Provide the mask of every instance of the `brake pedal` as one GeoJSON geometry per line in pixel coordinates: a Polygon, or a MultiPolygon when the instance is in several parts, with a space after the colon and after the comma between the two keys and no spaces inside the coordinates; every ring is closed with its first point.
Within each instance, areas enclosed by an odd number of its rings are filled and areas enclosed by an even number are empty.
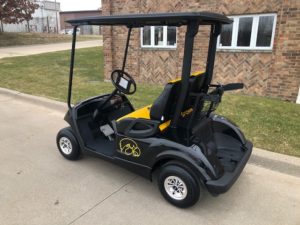
{"type": "Polygon", "coordinates": [[[100,130],[105,136],[109,138],[110,141],[114,140],[112,136],[113,133],[114,135],[114,131],[109,124],[104,124],[106,125],[100,126],[100,130]]]}

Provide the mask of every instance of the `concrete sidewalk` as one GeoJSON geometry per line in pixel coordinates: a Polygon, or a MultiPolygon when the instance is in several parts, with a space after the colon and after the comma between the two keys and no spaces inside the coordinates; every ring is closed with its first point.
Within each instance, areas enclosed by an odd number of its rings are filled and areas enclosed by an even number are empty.
{"type": "MultiPolygon", "coordinates": [[[[0,59],[2,58],[9,57],[22,56],[38,54],[58,51],[67,50],[71,49],[71,42],[67,42],[69,43],[64,43],[44,44],[34,45],[16,46],[10,47],[0,48],[0,59]]],[[[76,49],[83,48],[102,46],[103,42],[103,41],[99,39],[100,40],[83,41],[79,42],[79,40],[76,44],[76,49]]]]}
{"type": "Polygon", "coordinates": [[[299,175],[300,159],[297,158],[255,149],[251,160],[234,186],[226,193],[215,198],[204,192],[200,202],[191,208],[183,210],[173,207],[162,198],[156,185],[117,166],[100,159],[87,157],[75,162],[66,160],[60,155],[56,147],[55,138],[57,131],[68,124],[62,120],[66,109],[65,104],[4,89],[0,89],[0,183],[0,224],[6,225],[15,224],[142,224],[216,224],[265,224],[300,224],[300,180],[299,175]],[[285,166],[291,166],[295,172],[286,171],[285,166]]]}

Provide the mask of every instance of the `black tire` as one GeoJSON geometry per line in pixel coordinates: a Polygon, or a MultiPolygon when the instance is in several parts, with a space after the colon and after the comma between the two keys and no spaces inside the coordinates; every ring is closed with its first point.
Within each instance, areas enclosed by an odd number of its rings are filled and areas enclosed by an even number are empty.
{"type": "Polygon", "coordinates": [[[181,167],[176,165],[166,165],[161,168],[158,175],[158,186],[163,197],[169,202],[175,206],[182,208],[192,207],[198,200],[200,196],[200,186],[189,172],[181,167]],[[180,181],[180,186],[181,190],[187,189],[181,192],[177,187],[178,192],[172,189],[167,190],[168,185],[171,189],[170,184],[175,180],[180,181]],[[173,191],[173,193],[178,194],[177,199],[174,194],[168,194],[173,191]],[[183,182],[183,186],[182,184],[181,182],[183,182]],[[166,186],[165,184],[166,181],[166,186]]]}
{"type": "Polygon", "coordinates": [[[57,146],[60,152],[66,159],[73,160],[77,160],[79,157],[81,152],[80,149],[78,142],[75,136],[73,130],[69,127],[68,127],[61,129],[58,133],[56,139],[57,146]]]}

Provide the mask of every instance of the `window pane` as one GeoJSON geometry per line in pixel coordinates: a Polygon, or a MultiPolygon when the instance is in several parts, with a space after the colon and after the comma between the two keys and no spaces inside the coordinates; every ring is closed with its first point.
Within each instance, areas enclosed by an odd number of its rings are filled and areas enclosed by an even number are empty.
{"type": "Polygon", "coordinates": [[[176,45],[176,27],[167,27],[167,44],[168,46],[172,46],[176,45]]]}
{"type": "Polygon", "coordinates": [[[250,46],[251,35],[252,27],[253,18],[251,17],[243,17],[239,19],[239,23],[238,34],[237,46],[250,46]]]}
{"type": "Polygon", "coordinates": [[[232,36],[232,32],[233,24],[225,24],[227,25],[222,25],[222,30],[220,40],[220,45],[223,46],[231,46],[232,36]]]}
{"type": "Polygon", "coordinates": [[[274,16],[261,16],[259,19],[258,31],[257,38],[256,46],[265,47],[270,47],[271,43],[272,33],[274,20],[274,16]]]}
{"type": "Polygon", "coordinates": [[[145,26],[143,29],[143,45],[151,45],[151,27],[149,26],[145,26]]]}
{"type": "Polygon", "coordinates": [[[155,29],[155,34],[154,39],[155,37],[155,42],[154,44],[158,46],[164,45],[163,44],[163,26],[156,26],[155,29]]]}

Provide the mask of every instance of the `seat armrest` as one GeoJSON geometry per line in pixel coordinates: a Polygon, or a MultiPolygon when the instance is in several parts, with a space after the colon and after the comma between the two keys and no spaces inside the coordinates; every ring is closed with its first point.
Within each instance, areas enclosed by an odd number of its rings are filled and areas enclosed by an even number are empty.
{"type": "Polygon", "coordinates": [[[159,121],[150,120],[146,119],[139,119],[127,118],[117,123],[117,128],[119,127],[122,129],[117,129],[119,133],[123,133],[126,136],[134,138],[145,138],[150,137],[154,135],[159,131],[159,127],[160,123],[159,121]]]}

